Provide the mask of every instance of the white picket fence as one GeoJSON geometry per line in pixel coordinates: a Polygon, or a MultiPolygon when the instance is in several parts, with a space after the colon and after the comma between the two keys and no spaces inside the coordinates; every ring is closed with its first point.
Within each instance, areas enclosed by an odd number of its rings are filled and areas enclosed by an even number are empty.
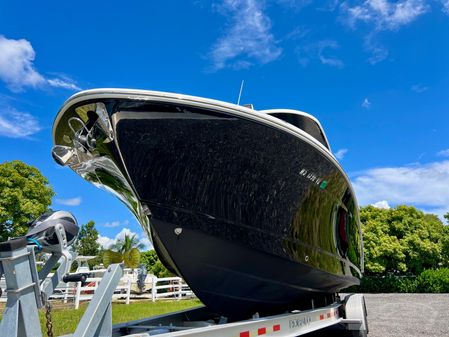
{"type": "MultiPolygon", "coordinates": [[[[73,302],[75,309],[78,309],[81,302],[91,300],[102,279],[101,277],[93,277],[86,280],[84,287],[81,282],[74,282],[66,283],[62,282],[58,285],[50,299],[57,299],[66,303],[73,302]]],[[[182,278],[174,277],[161,278],[153,277],[151,285],[151,297],[147,297],[138,296],[139,300],[146,299],[150,299],[154,302],[158,300],[169,299],[181,300],[182,299],[196,297],[190,289],[188,285],[184,282],[182,278]]],[[[131,290],[133,284],[129,276],[123,276],[113,295],[113,299],[124,299],[126,304],[129,304],[132,296],[131,290]]],[[[6,292],[3,292],[0,302],[6,302],[6,292]]],[[[2,289],[7,288],[3,277],[0,281],[0,285],[3,285],[2,289]]],[[[96,269],[95,273],[100,272],[96,269]]]]}
{"type": "Polygon", "coordinates": [[[153,277],[151,295],[152,293],[152,301],[154,302],[158,299],[175,299],[190,298],[195,296],[188,285],[184,281],[182,278],[177,277],[173,277],[161,278],[153,277]]]}
{"type": "MultiPolygon", "coordinates": [[[[75,309],[79,309],[80,302],[85,301],[91,300],[101,281],[101,278],[97,277],[93,278],[87,278],[85,287],[84,285],[83,287],[81,282],[67,283],[60,283],[53,294],[49,299],[59,299],[66,303],[73,300],[75,309]]],[[[128,304],[130,303],[131,291],[131,280],[127,279],[122,279],[116,289],[113,295],[113,299],[125,299],[125,303],[128,304]]]]}

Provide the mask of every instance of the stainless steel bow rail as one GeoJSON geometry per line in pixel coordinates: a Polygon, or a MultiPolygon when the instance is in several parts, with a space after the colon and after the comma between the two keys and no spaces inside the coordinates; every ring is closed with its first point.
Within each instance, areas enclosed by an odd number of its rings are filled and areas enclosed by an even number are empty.
{"type": "MultiPolygon", "coordinates": [[[[343,325],[353,336],[366,337],[368,332],[367,317],[364,297],[360,294],[348,295],[327,306],[303,311],[295,311],[268,317],[259,317],[256,313],[251,319],[231,322],[208,311],[206,307],[195,308],[150,318],[112,325],[112,296],[123,273],[123,265],[116,264],[109,267],[74,333],[65,337],[133,336],[147,337],[157,335],[163,337],[188,336],[209,337],[252,337],[256,336],[277,337],[294,337],[335,325],[343,325]]],[[[81,281],[85,275],[72,275],[64,277],[72,258],[68,248],[76,236],[73,225],[76,220],[66,224],[67,215],[53,215],[53,222],[42,221],[24,237],[0,243],[0,278],[4,273],[7,286],[7,303],[0,326],[0,336],[16,337],[42,337],[38,313],[38,309],[44,306],[49,296],[61,280],[68,282],[81,281]],[[35,250],[50,252],[51,257],[39,273],[36,269],[35,250]],[[50,281],[45,281],[49,272],[59,263],[60,264],[50,281]]]]}

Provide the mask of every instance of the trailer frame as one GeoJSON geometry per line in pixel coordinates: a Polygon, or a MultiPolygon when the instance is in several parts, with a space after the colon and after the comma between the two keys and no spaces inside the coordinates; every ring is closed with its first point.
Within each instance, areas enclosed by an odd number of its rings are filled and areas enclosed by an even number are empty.
{"type": "Polygon", "coordinates": [[[368,333],[365,302],[363,294],[347,294],[343,299],[324,307],[301,311],[293,311],[278,315],[263,317],[256,315],[251,319],[233,322],[227,322],[225,318],[221,317],[218,322],[211,320],[212,314],[204,306],[168,314],[114,325],[112,337],[133,336],[139,336],[144,337],[156,335],[163,337],[248,337],[260,336],[271,337],[295,337],[336,325],[341,324],[356,337],[366,337],[368,333]]]}
{"type": "MultiPolygon", "coordinates": [[[[250,320],[230,321],[211,312],[205,306],[149,318],[112,325],[112,296],[123,273],[123,264],[114,264],[109,266],[74,333],[65,337],[125,337],[147,337],[157,335],[163,337],[243,337],[263,336],[268,337],[295,337],[342,323],[354,337],[366,337],[368,332],[367,314],[364,296],[360,294],[349,294],[343,297],[336,295],[334,303],[316,309],[312,300],[310,310],[296,310],[272,316],[261,317],[256,312],[250,320]]],[[[54,252],[38,276],[34,254],[35,245],[28,245],[24,238],[0,243],[0,277],[4,273],[7,283],[7,303],[4,315],[0,325],[0,335],[29,337],[42,336],[37,313],[57,285],[64,277],[67,261],[72,257],[66,247],[54,252]],[[63,261],[49,283],[45,281],[45,276],[57,263],[63,257],[63,261]]]]}

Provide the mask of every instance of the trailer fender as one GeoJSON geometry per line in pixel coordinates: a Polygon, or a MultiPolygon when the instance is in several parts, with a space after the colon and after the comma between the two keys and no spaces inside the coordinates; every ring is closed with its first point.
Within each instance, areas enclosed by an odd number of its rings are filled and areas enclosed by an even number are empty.
{"type": "Polygon", "coordinates": [[[353,337],[366,337],[369,331],[368,327],[367,314],[365,299],[363,294],[347,294],[343,301],[344,315],[344,319],[342,323],[345,323],[347,329],[353,332],[353,337]]]}

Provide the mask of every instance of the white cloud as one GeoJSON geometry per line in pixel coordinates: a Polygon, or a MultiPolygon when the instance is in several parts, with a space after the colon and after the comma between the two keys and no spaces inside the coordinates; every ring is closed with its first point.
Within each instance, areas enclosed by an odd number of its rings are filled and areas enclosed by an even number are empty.
{"type": "Polygon", "coordinates": [[[365,37],[363,45],[364,49],[370,54],[368,61],[371,65],[374,65],[384,60],[388,57],[389,53],[389,52],[385,47],[381,45],[376,41],[376,37],[375,34],[371,33],[369,35],[365,37]]]}
{"type": "Polygon", "coordinates": [[[341,4],[340,9],[342,13],[343,19],[350,27],[355,28],[358,23],[362,22],[368,25],[370,32],[365,38],[364,45],[364,49],[372,55],[368,59],[369,63],[373,65],[382,61],[388,57],[388,50],[375,41],[377,33],[384,31],[395,31],[405,25],[409,24],[428,11],[429,7],[426,0],[402,0],[398,1],[378,0],[366,0],[359,4],[353,1],[345,1],[341,4]]]}
{"type": "Polygon", "coordinates": [[[144,236],[142,238],[141,236],[140,242],[145,246],[145,250],[149,250],[153,249],[153,245],[149,239],[147,238],[149,237],[144,236]]]}
{"type": "Polygon", "coordinates": [[[388,202],[395,205],[400,204],[411,204],[416,206],[425,210],[439,209],[449,211],[449,160],[444,160],[426,164],[418,164],[411,166],[404,166],[377,168],[368,170],[358,174],[352,179],[357,197],[361,205],[373,204],[381,200],[388,200],[388,202]]]}
{"type": "Polygon", "coordinates": [[[442,0],[441,2],[443,6],[443,12],[444,12],[449,15],[449,0],[442,0]]]}
{"type": "Polygon", "coordinates": [[[15,40],[7,38],[0,34],[0,80],[4,81],[10,90],[17,92],[21,91],[25,87],[41,87],[50,86],[58,88],[62,88],[72,90],[80,90],[73,80],[66,77],[47,79],[35,69],[33,64],[36,54],[30,42],[24,39],[15,40]]]}
{"type": "Polygon", "coordinates": [[[271,21],[263,11],[261,2],[256,0],[225,0],[219,8],[221,12],[229,18],[230,24],[226,30],[225,34],[215,43],[209,55],[213,61],[213,70],[218,70],[226,67],[243,68],[251,66],[255,61],[264,64],[275,60],[281,55],[282,51],[276,44],[274,37],[271,32],[271,21]]]}
{"type": "Polygon", "coordinates": [[[449,149],[444,149],[446,150],[442,150],[437,153],[438,156],[449,157],[449,149]]]}
{"type": "Polygon", "coordinates": [[[97,241],[98,244],[104,249],[108,249],[117,241],[114,239],[110,238],[106,236],[99,235],[97,241]]]}
{"type": "Polygon", "coordinates": [[[283,5],[298,11],[299,10],[307,6],[312,3],[312,0],[276,0],[277,3],[281,5],[283,5]]]}
{"type": "Polygon", "coordinates": [[[362,107],[367,109],[370,108],[371,104],[371,102],[367,99],[369,98],[365,98],[362,103],[361,105],[362,107]]]}
{"type": "Polygon", "coordinates": [[[103,227],[110,228],[114,228],[120,226],[120,225],[125,226],[129,225],[129,220],[126,220],[122,222],[120,221],[114,221],[108,222],[104,224],[103,223],[103,227]]]}
{"type": "Polygon", "coordinates": [[[346,2],[342,3],[342,8],[345,13],[348,24],[354,27],[359,22],[364,22],[374,25],[374,29],[377,31],[388,30],[396,30],[403,26],[412,22],[420,16],[427,12],[428,8],[429,8],[425,0],[402,0],[398,1],[378,0],[366,0],[360,5],[351,6],[346,2]]]}
{"type": "Polygon", "coordinates": [[[304,66],[308,65],[311,59],[318,58],[321,63],[327,65],[334,67],[341,68],[344,66],[344,62],[336,57],[330,56],[327,50],[335,50],[340,48],[338,42],[334,40],[322,40],[315,43],[299,47],[298,47],[296,51],[299,55],[299,59],[300,64],[304,66]]]}
{"type": "Polygon", "coordinates": [[[151,242],[144,234],[140,235],[132,231],[128,228],[122,228],[122,229],[114,238],[110,238],[106,236],[99,235],[99,237],[96,241],[105,249],[109,249],[111,245],[112,245],[118,241],[116,240],[123,240],[125,236],[125,235],[132,236],[136,235],[136,236],[139,240],[140,243],[144,244],[145,248],[144,250],[148,250],[153,248],[153,246],[151,242]]]}
{"type": "Polygon", "coordinates": [[[7,107],[0,107],[0,136],[3,136],[11,138],[27,138],[32,135],[40,131],[42,128],[37,119],[29,113],[17,111],[15,108],[7,107]]]}
{"type": "Polygon", "coordinates": [[[80,197],[74,197],[76,198],[62,199],[55,199],[56,203],[67,206],[78,206],[81,204],[82,200],[82,198],[80,197]]]}
{"type": "Polygon", "coordinates": [[[103,227],[110,228],[114,228],[120,226],[120,221],[111,221],[113,222],[108,222],[104,224],[103,223],[103,227]]]}
{"type": "Polygon", "coordinates": [[[337,159],[342,160],[347,152],[348,152],[348,149],[344,148],[343,148],[341,149],[340,149],[334,154],[337,159]]]}
{"type": "Polygon", "coordinates": [[[319,48],[318,53],[319,58],[322,64],[324,64],[340,68],[342,68],[344,64],[340,59],[334,57],[326,56],[324,52],[326,48],[327,49],[337,49],[339,48],[339,44],[335,41],[331,40],[327,40],[323,41],[320,41],[318,44],[319,48]]]}
{"type": "Polygon", "coordinates": [[[48,84],[52,86],[53,87],[60,88],[77,91],[81,90],[82,89],[78,86],[76,84],[74,81],[66,77],[64,79],[60,78],[49,79],[47,80],[48,84]]]}
{"type": "Polygon", "coordinates": [[[421,84],[416,84],[411,87],[411,90],[417,93],[422,93],[428,90],[428,87],[425,86],[421,84]]]}
{"type": "Polygon", "coordinates": [[[45,81],[44,77],[41,75],[34,69],[33,62],[35,58],[35,52],[29,41],[22,39],[18,40],[8,39],[1,35],[0,36],[0,79],[4,81],[12,91],[20,91],[25,86],[30,86],[35,87],[44,83],[45,81]]]}
{"type": "Polygon", "coordinates": [[[388,202],[389,201],[383,200],[376,202],[371,205],[375,207],[375,208],[384,209],[389,209],[391,208],[388,202]]]}
{"type": "Polygon", "coordinates": [[[371,53],[371,55],[368,59],[368,62],[372,65],[374,65],[384,60],[388,57],[389,53],[388,50],[381,46],[373,46],[366,49],[371,53]]]}

